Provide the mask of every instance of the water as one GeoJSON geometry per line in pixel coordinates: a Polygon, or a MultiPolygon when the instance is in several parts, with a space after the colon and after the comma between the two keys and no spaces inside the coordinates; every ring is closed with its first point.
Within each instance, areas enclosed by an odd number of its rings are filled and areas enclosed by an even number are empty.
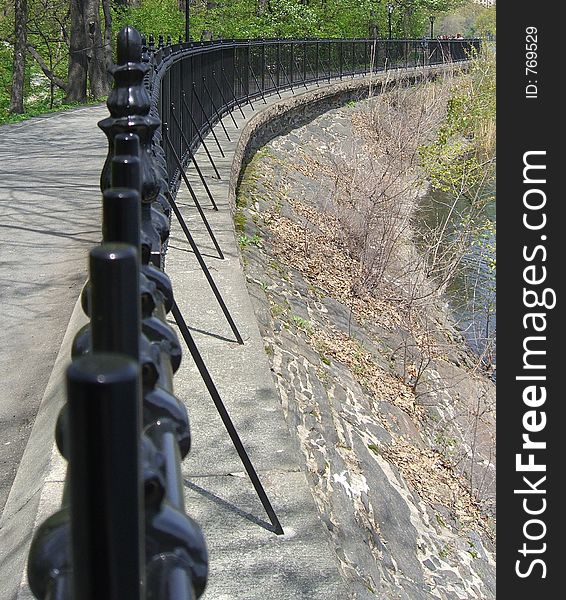
{"type": "MultiPolygon", "coordinates": [[[[468,251],[464,255],[457,274],[450,283],[446,291],[446,298],[456,320],[469,345],[477,354],[482,356],[484,363],[495,368],[496,360],[496,346],[495,342],[496,324],[495,250],[495,230],[496,216],[495,183],[485,193],[487,202],[478,220],[487,224],[482,235],[474,237],[468,251]]],[[[443,192],[432,191],[422,201],[416,222],[422,225],[421,233],[448,219],[444,250],[457,239],[460,229],[467,226],[462,217],[466,210],[465,200],[459,200],[453,210],[453,200],[443,192]]]]}

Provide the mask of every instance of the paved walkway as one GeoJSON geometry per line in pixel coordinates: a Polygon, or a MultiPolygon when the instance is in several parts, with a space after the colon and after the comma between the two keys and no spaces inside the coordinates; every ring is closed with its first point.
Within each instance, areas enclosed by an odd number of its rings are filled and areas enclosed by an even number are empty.
{"type": "Polygon", "coordinates": [[[0,396],[0,512],[3,509],[65,332],[74,303],[86,276],[86,252],[100,237],[100,196],[98,181],[106,150],[106,137],[95,125],[107,112],[106,107],[88,107],[0,128],[0,363],[2,367],[0,396]]]}

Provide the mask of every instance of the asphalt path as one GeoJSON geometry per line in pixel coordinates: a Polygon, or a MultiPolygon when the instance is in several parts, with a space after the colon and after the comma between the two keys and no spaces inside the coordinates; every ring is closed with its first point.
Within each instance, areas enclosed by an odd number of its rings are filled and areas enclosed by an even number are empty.
{"type": "Polygon", "coordinates": [[[73,308],[87,275],[87,252],[100,239],[100,201],[99,178],[107,149],[105,136],[95,124],[109,114],[105,106],[97,106],[69,111],[0,128],[0,514],[4,507],[73,308]]]}

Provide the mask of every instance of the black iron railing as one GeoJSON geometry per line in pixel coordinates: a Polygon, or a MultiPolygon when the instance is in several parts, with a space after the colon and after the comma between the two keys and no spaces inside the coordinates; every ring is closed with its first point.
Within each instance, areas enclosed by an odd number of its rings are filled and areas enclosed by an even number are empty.
{"type": "Polygon", "coordinates": [[[149,67],[142,62],[141,36],[129,27],[118,35],[118,63],[113,72],[115,86],[107,102],[111,115],[98,124],[108,138],[109,150],[101,177],[102,203],[102,243],[90,251],[89,280],[82,293],[82,307],[91,320],[75,337],[72,350],[73,361],[67,371],[67,402],[59,415],[56,434],[58,448],[69,464],[61,509],[45,521],[35,533],[28,560],[28,581],[35,598],[55,600],[102,600],[147,599],[190,600],[201,595],[207,580],[208,558],[204,538],[197,524],[185,512],[181,460],[191,450],[187,407],[173,393],[173,375],[181,364],[181,347],[175,331],[166,323],[166,314],[175,309],[171,281],[161,269],[163,245],[169,235],[170,213],[165,156],[153,138],[161,123],[151,112],[150,97],[143,81],[149,67]]]}
{"type": "MultiPolygon", "coordinates": [[[[201,143],[205,134],[226,114],[243,111],[245,106],[253,107],[254,101],[264,101],[267,95],[278,94],[285,89],[298,90],[311,84],[357,76],[390,69],[428,66],[468,60],[472,54],[480,51],[480,39],[426,40],[326,39],[230,40],[164,45],[161,37],[157,49],[151,36],[143,54],[152,67],[148,81],[153,105],[167,129],[173,148],[183,164],[190,159],[189,155],[201,143]]],[[[179,182],[179,168],[171,147],[164,147],[171,182],[179,182]]],[[[228,135],[224,130],[220,135],[228,135]]]]}
{"type": "Polygon", "coordinates": [[[223,154],[221,137],[230,137],[221,117],[233,113],[255,108],[253,103],[279,91],[390,68],[424,66],[465,59],[480,46],[477,40],[424,41],[416,40],[284,40],[228,41],[198,44],[154,45],[152,38],[146,46],[136,29],[126,27],[118,36],[118,63],[113,72],[115,86],[107,102],[111,115],[99,123],[110,145],[100,181],[103,194],[102,244],[90,251],[90,277],[82,295],[82,307],[91,320],[74,338],[72,363],[67,372],[67,403],[60,413],[56,434],[59,451],[69,462],[61,510],[47,519],[35,533],[28,561],[28,581],[35,598],[55,600],[142,600],[190,600],[203,594],[209,562],[200,527],[185,513],[180,461],[191,449],[186,406],[173,394],[173,374],[181,364],[181,347],[175,331],[165,322],[166,313],[171,313],[271,522],[275,535],[284,531],[174,299],[171,282],[161,268],[172,214],[177,218],[238,343],[244,342],[174,199],[182,177],[221,259],[223,254],[184,168],[191,160],[213,209],[218,209],[193,153],[202,145],[215,173],[219,175],[204,137],[210,132],[219,152],[223,154]],[[223,132],[212,130],[219,121],[223,132]]]}

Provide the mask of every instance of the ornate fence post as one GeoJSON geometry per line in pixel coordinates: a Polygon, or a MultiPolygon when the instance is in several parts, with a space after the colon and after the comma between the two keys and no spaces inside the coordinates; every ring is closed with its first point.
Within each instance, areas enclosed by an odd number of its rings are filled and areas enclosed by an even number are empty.
{"type": "Polygon", "coordinates": [[[110,166],[114,151],[114,138],[119,133],[135,133],[139,138],[141,151],[140,155],[142,212],[142,262],[146,263],[150,261],[157,266],[162,265],[161,244],[167,239],[169,232],[169,220],[160,202],[154,202],[159,198],[160,184],[155,170],[152,143],[153,136],[160,123],[158,118],[150,115],[150,98],[147,90],[143,85],[143,80],[150,67],[147,63],[142,63],[142,44],[141,35],[133,28],[127,27],[118,34],[118,63],[113,72],[115,86],[110,95],[107,103],[111,116],[101,121],[99,126],[107,136],[109,144],[109,152],[101,175],[101,188],[104,192],[110,185],[110,166]]]}
{"type": "MultiPolygon", "coordinates": [[[[140,376],[138,362],[119,354],[93,353],[73,362],[68,371],[69,434],[70,470],[69,479],[71,519],[71,546],[73,574],[73,594],[65,597],[84,600],[141,598],[141,586],[143,578],[143,554],[142,487],[139,452],[140,434],[140,376]]],[[[137,271],[136,255],[131,246],[124,245],[119,261],[121,269],[137,271]]],[[[116,258],[109,258],[114,249],[101,247],[94,250],[102,274],[116,258]]]]}
{"type": "Polygon", "coordinates": [[[69,463],[62,509],[43,523],[34,536],[28,562],[28,579],[34,596],[46,600],[97,599],[191,600],[201,595],[206,584],[209,560],[201,528],[185,514],[180,460],[190,451],[190,436],[187,409],[173,394],[172,375],[180,366],[181,349],[176,335],[164,318],[174,305],[170,279],[149,260],[158,265],[170,221],[159,206],[169,185],[160,147],[150,145],[160,120],[150,113],[149,95],[143,80],[150,66],[142,62],[142,39],[134,28],[126,28],[118,35],[118,64],[114,70],[115,86],[107,103],[112,115],[99,124],[108,137],[108,155],[100,181],[103,192],[103,243],[90,252],[90,279],[81,296],[82,305],[91,322],[77,333],[72,352],[74,360],[67,372],[68,400],[57,422],[57,444],[69,463]]]}

